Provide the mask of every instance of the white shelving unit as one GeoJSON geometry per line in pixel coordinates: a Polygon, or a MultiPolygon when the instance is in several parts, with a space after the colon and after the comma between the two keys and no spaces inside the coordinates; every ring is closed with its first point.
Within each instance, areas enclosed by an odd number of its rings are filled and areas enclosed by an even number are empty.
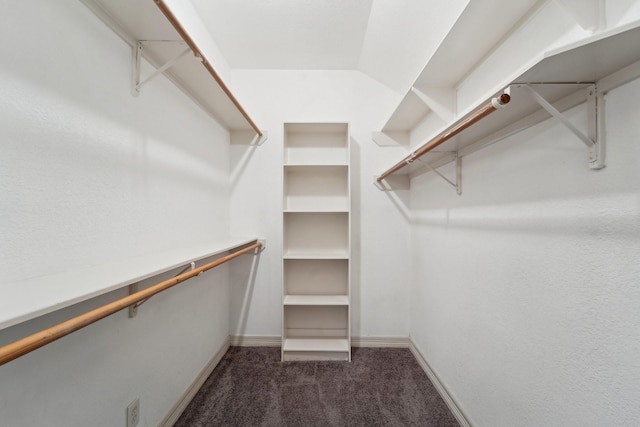
{"type": "Polygon", "coordinates": [[[283,196],[283,300],[282,360],[351,360],[350,327],[350,207],[349,132],[347,124],[331,123],[297,123],[284,125],[283,196]]]}
{"type": "Polygon", "coordinates": [[[136,96],[144,96],[144,88],[145,80],[161,73],[169,79],[207,113],[232,132],[237,132],[239,143],[260,143],[266,138],[259,129],[188,34],[177,21],[172,22],[162,13],[161,8],[168,10],[162,0],[135,1],[127,0],[81,0],[90,9],[109,27],[134,49],[134,60],[132,66],[132,93],[136,96]],[[156,74],[141,75],[140,58],[144,58],[157,70],[156,74]],[[246,138],[246,131],[257,133],[256,139],[246,138]]]}
{"type": "MultiPolygon", "coordinates": [[[[512,76],[506,76],[499,88],[487,88],[488,96],[459,112],[455,104],[456,86],[473,70],[478,60],[465,60],[466,55],[458,55],[458,50],[477,34],[486,49],[478,49],[485,54],[500,41],[499,37],[484,34],[479,26],[483,19],[470,20],[482,14],[479,2],[471,1],[441,45],[381,130],[372,134],[373,140],[379,145],[408,145],[411,133],[426,123],[437,130],[433,138],[413,149],[386,171],[375,177],[374,182],[382,191],[407,187],[410,177],[434,170],[450,162],[456,162],[456,177],[446,178],[461,193],[461,158],[553,116],[559,120],[575,135],[578,144],[585,143],[587,147],[585,158],[590,168],[599,169],[605,166],[605,145],[603,104],[605,92],[640,76],[640,21],[599,33],[579,41],[544,53],[538,57],[533,58],[512,76]],[[505,93],[510,94],[510,102],[458,133],[453,131],[476,117],[494,98],[505,93]],[[561,112],[585,102],[587,106],[587,129],[578,129],[565,119],[561,112]],[[452,70],[444,66],[447,61],[461,66],[452,70]],[[433,144],[443,137],[445,141],[440,144],[433,144]],[[451,61],[451,54],[459,59],[451,61]]],[[[527,13],[534,2],[503,2],[514,17],[527,13]]],[[[496,34],[509,30],[503,27],[496,34]]]]}

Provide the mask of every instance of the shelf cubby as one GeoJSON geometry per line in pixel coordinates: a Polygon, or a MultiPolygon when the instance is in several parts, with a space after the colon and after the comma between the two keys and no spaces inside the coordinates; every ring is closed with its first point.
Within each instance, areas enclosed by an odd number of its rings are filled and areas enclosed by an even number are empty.
{"type": "Polygon", "coordinates": [[[344,212],[348,211],[349,196],[348,167],[344,166],[285,166],[284,175],[284,211],[329,211],[344,212]]]}
{"type": "Polygon", "coordinates": [[[284,307],[285,329],[286,336],[289,338],[339,338],[343,339],[347,338],[348,332],[348,306],[335,305],[319,306],[288,305],[284,307]]]}
{"type": "Polygon", "coordinates": [[[303,123],[301,124],[286,124],[285,129],[284,160],[284,165],[347,165],[349,152],[348,147],[347,124],[313,124],[303,123]]]}
{"type": "Polygon", "coordinates": [[[348,295],[349,285],[349,261],[345,259],[285,259],[284,264],[284,290],[285,296],[290,295],[348,295]]]}
{"type": "Polygon", "coordinates": [[[320,258],[347,257],[349,252],[349,214],[332,212],[284,212],[284,251],[285,257],[315,257],[320,258]]]}

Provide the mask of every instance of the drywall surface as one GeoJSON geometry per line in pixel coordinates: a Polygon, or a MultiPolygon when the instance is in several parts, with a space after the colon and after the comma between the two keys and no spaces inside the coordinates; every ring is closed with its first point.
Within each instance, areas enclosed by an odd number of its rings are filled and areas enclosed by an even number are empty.
{"type": "MultiPolygon", "coordinates": [[[[136,99],[130,95],[131,49],[80,2],[54,2],[36,0],[28,2],[4,2],[0,25],[0,175],[0,272],[3,284],[23,278],[41,276],[86,265],[102,264],[228,234],[229,134],[162,77],[149,82],[136,99]]],[[[125,426],[125,408],[136,396],[140,398],[141,426],[156,426],[228,337],[228,267],[222,267],[151,299],[140,308],[138,317],[129,320],[126,310],[0,367],[0,424],[15,426],[125,426]]],[[[128,293],[125,289],[0,332],[2,345],[128,293]]],[[[146,283],[169,277],[174,271],[146,283]]]]}
{"type": "MultiPolygon", "coordinates": [[[[252,289],[234,285],[231,334],[245,336],[281,336],[282,264],[282,164],[283,122],[349,122],[351,134],[352,216],[352,335],[358,337],[395,337],[408,335],[408,224],[403,211],[392,202],[404,193],[392,194],[379,191],[373,186],[373,176],[393,158],[402,155],[404,148],[379,149],[371,140],[370,131],[384,121],[399,100],[399,95],[358,71],[314,71],[234,70],[232,81],[240,100],[252,111],[256,112],[256,120],[268,131],[269,139],[260,147],[232,145],[231,176],[231,232],[255,235],[267,238],[268,250],[262,254],[252,289]]],[[[247,269],[242,268],[231,277],[246,284],[247,269]]]]}
{"type": "MultiPolygon", "coordinates": [[[[640,286],[640,182],[637,178],[637,166],[640,161],[640,131],[636,123],[640,112],[640,83],[639,79],[611,91],[606,97],[607,167],[601,171],[588,170],[584,145],[556,121],[547,121],[463,159],[463,196],[459,196],[435,174],[426,174],[412,179],[411,206],[413,217],[411,252],[412,257],[411,336],[473,424],[479,427],[534,426],[636,426],[640,417],[640,362],[640,286]]],[[[566,113],[580,127],[586,122],[584,105],[566,113]]]]}
{"type": "Polygon", "coordinates": [[[191,1],[186,1],[168,0],[166,2],[171,11],[191,38],[192,38],[205,58],[211,63],[221,79],[225,81],[225,85],[230,77],[231,68],[216,42],[212,38],[204,23],[200,17],[198,12],[191,1]]]}
{"type": "Polygon", "coordinates": [[[427,60],[436,50],[438,46],[470,0],[439,1],[411,0],[409,1],[374,1],[371,8],[367,30],[358,65],[358,69],[396,91],[405,94],[424,66],[427,60]]]}
{"type": "Polygon", "coordinates": [[[605,4],[605,20],[608,26],[621,25],[637,20],[640,16],[640,2],[636,0],[608,0],[605,4]]]}
{"type": "Polygon", "coordinates": [[[356,68],[368,26],[373,0],[353,0],[347,2],[340,0],[281,2],[266,2],[223,0],[191,0],[209,31],[234,69],[351,69],[356,68]]]}

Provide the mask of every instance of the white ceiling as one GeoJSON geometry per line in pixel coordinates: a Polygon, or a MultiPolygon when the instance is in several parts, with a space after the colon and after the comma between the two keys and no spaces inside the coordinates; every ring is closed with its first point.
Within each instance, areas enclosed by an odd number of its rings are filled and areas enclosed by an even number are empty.
{"type": "Polygon", "coordinates": [[[194,6],[231,68],[258,69],[285,69],[360,70],[398,92],[406,91],[469,0],[216,0],[191,0],[194,6]]]}
{"type": "Polygon", "coordinates": [[[372,0],[193,0],[193,4],[231,67],[236,68],[288,69],[352,69],[357,67],[368,24],[372,0]]]}

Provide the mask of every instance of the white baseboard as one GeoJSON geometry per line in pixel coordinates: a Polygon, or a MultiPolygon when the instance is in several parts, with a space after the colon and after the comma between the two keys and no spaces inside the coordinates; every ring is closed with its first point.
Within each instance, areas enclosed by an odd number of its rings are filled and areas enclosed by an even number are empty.
{"type": "MultiPolygon", "coordinates": [[[[405,337],[351,337],[351,345],[354,347],[374,347],[409,348],[409,338],[405,337]]],[[[249,347],[281,347],[281,336],[239,336],[235,335],[230,337],[230,346],[249,347]]]]}
{"type": "Polygon", "coordinates": [[[191,401],[218,364],[229,348],[231,340],[228,336],[221,347],[202,370],[177,403],[173,406],[169,412],[158,425],[162,427],[172,427],[191,401]]]}
{"type": "Polygon", "coordinates": [[[352,337],[351,340],[352,347],[361,347],[384,348],[409,348],[409,338],[405,337],[352,337]]]}
{"type": "Polygon", "coordinates": [[[465,415],[460,406],[452,396],[444,385],[440,380],[438,376],[433,370],[420,350],[412,339],[409,339],[409,348],[412,353],[444,401],[458,422],[463,427],[471,427],[473,426],[466,415],[465,415]]]}
{"type": "Polygon", "coordinates": [[[234,335],[230,336],[230,340],[231,346],[244,347],[280,347],[282,342],[280,336],[242,336],[234,335]]]}

